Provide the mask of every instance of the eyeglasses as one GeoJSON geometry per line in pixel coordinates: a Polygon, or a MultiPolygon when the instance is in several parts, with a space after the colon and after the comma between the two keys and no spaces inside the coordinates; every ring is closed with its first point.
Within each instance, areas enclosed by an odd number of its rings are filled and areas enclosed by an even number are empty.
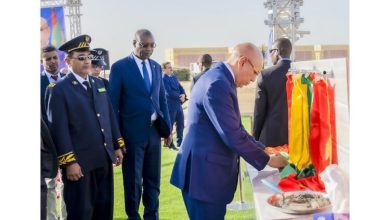
{"type": "Polygon", "coordinates": [[[156,47],[156,43],[154,43],[154,42],[149,44],[140,42],[138,42],[140,47],[143,48],[152,47],[150,48],[155,48],[156,47]]]}
{"type": "Polygon", "coordinates": [[[258,75],[260,71],[256,71],[255,67],[254,66],[252,63],[249,59],[247,59],[248,63],[252,66],[254,74],[257,76],[258,75]]]}
{"type": "Polygon", "coordinates": [[[278,49],[271,49],[270,48],[269,53],[272,53],[274,51],[278,51],[278,49]]]}
{"type": "Polygon", "coordinates": [[[87,56],[83,56],[73,57],[69,57],[72,59],[76,59],[80,61],[91,60],[93,59],[93,55],[89,55],[87,56]]]}

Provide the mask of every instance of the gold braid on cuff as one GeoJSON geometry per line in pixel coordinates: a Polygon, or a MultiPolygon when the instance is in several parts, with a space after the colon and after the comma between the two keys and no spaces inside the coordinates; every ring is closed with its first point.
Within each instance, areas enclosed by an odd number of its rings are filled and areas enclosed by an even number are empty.
{"type": "Polygon", "coordinates": [[[60,165],[65,165],[72,162],[76,161],[76,159],[74,154],[71,150],[71,152],[69,152],[60,156],[58,156],[59,165],[62,166],[60,165]]]}

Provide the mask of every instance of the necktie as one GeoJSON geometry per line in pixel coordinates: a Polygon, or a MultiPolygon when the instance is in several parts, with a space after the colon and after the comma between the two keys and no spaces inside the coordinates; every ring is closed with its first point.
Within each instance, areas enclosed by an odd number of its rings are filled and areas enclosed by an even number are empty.
{"type": "MultiPolygon", "coordinates": [[[[143,76],[146,88],[149,94],[150,94],[150,90],[151,86],[149,77],[148,70],[147,70],[145,61],[142,61],[142,68],[143,76]]],[[[152,115],[155,111],[152,103],[151,108],[152,115]]]]}
{"type": "Polygon", "coordinates": [[[146,88],[148,92],[149,94],[150,92],[150,87],[151,87],[149,75],[148,70],[147,70],[145,61],[142,61],[142,68],[143,76],[146,88]]]}
{"type": "Polygon", "coordinates": [[[87,91],[88,95],[92,95],[92,91],[90,85],[88,81],[83,81],[85,82],[81,83],[87,87],[87,91]]]}
{"type": "Polygon", "coordinates": [[[56,82],[58,79],[58,75],[51,75],[51,78],[55,80],[56,82]]]}

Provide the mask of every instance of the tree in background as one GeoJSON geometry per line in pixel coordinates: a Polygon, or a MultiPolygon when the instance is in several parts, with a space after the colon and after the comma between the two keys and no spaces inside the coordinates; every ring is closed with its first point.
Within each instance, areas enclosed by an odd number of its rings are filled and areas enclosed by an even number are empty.
{"type": "Polygon", "coordinates": [[[189,81],[190,79],[190,70],[186,68],[175,68],[174,73],[174,74],[180,82],[181,81],[189,81]]]}

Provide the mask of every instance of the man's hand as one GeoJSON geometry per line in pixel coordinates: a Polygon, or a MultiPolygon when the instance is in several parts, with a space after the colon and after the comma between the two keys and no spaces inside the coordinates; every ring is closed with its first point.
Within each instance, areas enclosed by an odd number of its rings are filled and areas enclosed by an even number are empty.
{"type": "Polygon", "coordinates": [[[185,94],[182,94],[179,96],[181,103],[184,103],[185,99],[185,94]]]}
{"type": "Polygon", "coordinates": [[[117,166],[121,165],[123,160],[123,156],[122,149],[117,149],[115,152],[116,163],[114,164],[117,166]]]}
{"type": "Polygon", "coordinates": [[[164,145],[166,146],[170,146],[171,142],[172,144],[173,139],[172,134],[167,138],[164,138],[164,145]]]}
{"type": "Polygon", "coordinates": [[[269,159],[268,165],[274,168],[281,168],[285,167],[288,163],[287,159],[279,153],[274,154],[276,155],[270,156],[270,161],[269,159]]]}
{"type": "Polygon", "coordinates": [[[71,164],[66,167],[66,171],[67,179],[71,181],[78,181],[82,176],[83,178],[83,172],[82,174],[81,168],[77,162],[72,164],[71,164]]]}

